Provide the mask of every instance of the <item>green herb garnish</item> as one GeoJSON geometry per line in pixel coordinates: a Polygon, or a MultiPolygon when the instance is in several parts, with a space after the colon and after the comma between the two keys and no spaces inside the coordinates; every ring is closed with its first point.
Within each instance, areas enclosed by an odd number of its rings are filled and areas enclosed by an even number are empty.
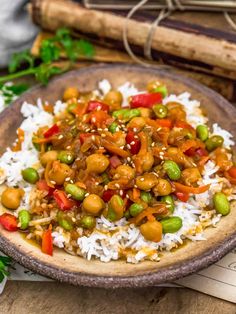
{"type": "Polygon", "coordinates": [[[37,59],[27,50],[14,54],[11,59],[8,69],[10,74],[5,76],[0,77],[0,83],[12,80],[16,78],[22,77],[28,75],[34,75],[36,79],[42,84],[46,85],[51,77],[69,70],[72,66],[73,62],[75,62],[80,56],[84,56],[91,59],[94,55],[94,49],[93,45],[89,42],[81,39],[79,40],[72,38],[70,29],[64,28],[59,28],[54,37],[47,39],[42,41],[39,54],[39,58],[37,59]],[[70,65],[62,68],[54,65],[52,63],[58,60],[60,56],[62,50],[70,61],[70,65]],[[23,65],[27,67],[24,70],[16,72],[23,65]]]}
{"type": "Polygon", "coordinates": [[[9,276],[9,271],[8,273],[7,269],[10,265],[12,260],[11,259],[10,257],[4,256],[0,256],[0,284],[3,281],[6,276],[9,276]]]}

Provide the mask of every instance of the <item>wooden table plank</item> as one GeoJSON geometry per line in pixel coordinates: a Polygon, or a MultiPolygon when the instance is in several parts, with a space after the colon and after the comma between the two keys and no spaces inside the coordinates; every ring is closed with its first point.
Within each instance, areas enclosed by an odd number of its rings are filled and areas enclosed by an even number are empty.
{"type": "Polygon", "coordinates": [[[143,313],[182,314],[199,313],[204,314],[219,313],[236,314],[236,306],[233,304],[189,289],[173,288],[160,288],[156,287],[137,289],[127,289],[109,290],[94,288],[76,287],[64,284],[53,282],[48,283],[42,282],[8,282],[3,293],[0,297],[0,313],[3,314],[33,314],[46,313],[55,314],[94,313],[107,313],[118,314],[126,313],[133,314],[143,313]]]}

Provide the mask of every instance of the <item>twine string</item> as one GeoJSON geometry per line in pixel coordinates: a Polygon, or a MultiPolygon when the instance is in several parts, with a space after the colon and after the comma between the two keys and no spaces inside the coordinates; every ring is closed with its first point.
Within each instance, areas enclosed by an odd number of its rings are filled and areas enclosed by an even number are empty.
{"type": "MultiPolygon", "coordinates": [[[[181,0],[166,0],[166,8],[159,11],[158,16],[151,25],[144,45],[144,55],[148,60],[153,61],[152,54],[152,47],[153,37],[155,33],[156,29],[160,22],[172,14],[172,13],[177,10],[183,11],[187,8],[181,3],[181,0]]],[[[134,14],[146,4],[150,0],[141,0],[129,11],[126,17],[123,29],[123,43],[126,51],[131,58],[136,62],[146,67],[153,67],[154,65],[153,63],[149,63],[141,59],[135,55],[130,46],[128,39],[128,24],[134,14]]],[[[236,22],[232,18],[226,10],[223,13],[226,20],[231,27],[236,31],[236,22]]]]}

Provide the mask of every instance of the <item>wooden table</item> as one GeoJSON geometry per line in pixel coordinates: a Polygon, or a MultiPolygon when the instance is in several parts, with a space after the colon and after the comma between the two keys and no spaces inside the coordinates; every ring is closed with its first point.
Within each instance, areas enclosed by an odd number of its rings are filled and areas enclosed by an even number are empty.
{"type": "Polygon", "coordinates": [[[94,288],[76,287],[54,282],[17,282],[9,281],[7,284],[3,293],[0,297],[0,314],[24,314],[45,313],[54,314],[93,313],[115,313],[123,313],[136,314],[140,313],[185,314],[199,313],[204,314],[218,313],[227,314],[236,314],[236,305],[189,289],[175,288],[160,288],[156,287],[137,289],[127,289],[109,290],[94,288]]]}

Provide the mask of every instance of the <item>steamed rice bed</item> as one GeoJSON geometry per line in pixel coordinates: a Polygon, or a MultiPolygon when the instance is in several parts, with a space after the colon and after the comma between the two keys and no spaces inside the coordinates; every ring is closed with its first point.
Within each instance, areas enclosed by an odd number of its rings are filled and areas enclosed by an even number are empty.
{"type": "MultiPolygon", "coordinates": [[[[17,218],[17,229],[21,229],[18,213],[24,209],[28,210],[31,214],[31,219],[29,223],[27,238],[42,243],[43,233],[50,228],[54,246],[64,249],[69,253],[81,256],[88,259],[97,258],[104,262],[125,258],[127,262],[136,263],[146,259],[158,261],[160,252],[165,250],[169,251],[182,245],[186,239],[193,241],[205,240],[204,229],[210,226],[216,227],[222,218],[220,213],[214,208],[213,197],[217,192],[224,192],[229,202],[236,200],[235,187],[223,174],[216,160],[210,157],[202,166],[201,175],[196,186],[210,186],[205,192],[198,194],[190,194],[187,201],[182,201],[176,197],[173,185],[171,194],[174,200],[174,212],[167,215],[179,217],[182,221],[182,226],[176,233],[163,233],[160,241],[148,241],[140,231],[140,224],[136,224],[134,217],[122,217],[116,220],[108,219],[107,214],[107,209],[95,216],[96,226],[90,230],[86,230],[78,223],[81,219],[81,210],[77,209],[76,215],[71,211],[65,212],[74,224],[73,230],[66,230],[57,223],[59,207],[54,205],[48,208],[49,201],[44,201],[47,197],[42,190],[37,189],[35,185],[29,183],[22,178],[22,170],[31,167],[35,168],[43,179],[45,170],[40,162],[39,153],[32,140],[40,128],[50,129],[68,110],[68,106],[72,103],[70,99],[65,102],[58,100],[53,107],[53,112],[49,112],[52,108],[38,99],[37,105],[23,103],[21,110],[24,120],[19,128],[23,131],[24,136],[19,152],[9,147],[0,159],[0,179],[3,191],[6,187],[17,187],[25,191],[19,206],[15,211],[4,210],[17,218]],[[36,207],[46,208],[39,213],[33,212],[36,207]]],[[[166,106],[171,103],[179,103],[186,114],[186,121],[194,130],[199,125],[206,125],[208,118],[202,114],[199,101],[191,99],[191,95],[187,92],[180,95],[171,95],[163,97],[162,104],[166,106]]],[[[231,168],[232,153],[231,148],[234,144],[231,134],[214,123],[209,132],[209,137],[219,135],[224,139],[222,147],[231,168]]],[[[131,83],[127,82],[117,89],[122,95],[122,107],[127,107],[131,96],[146,93],[145,91],[138,91],[131,83]]],[[[89,94],[90,99],[99,99],[102,103],[111,89],[111,85],[106,79],[99,83],[98,89],[89,94]]],[[[126,164],[135,169],[132,155],[126,158],[119,158],[122,164],[126,164]]],[[[126,123],[118,119],[119,130],[128,133],[126,123]]],[[[152,188],[150,190],[155,201],[160,203],[161,195],[154,196],[152,188]]],[[[160,154],[160,160],[158,164],[162,165],[165,160],[163,150],[160,154]]],[[[152,151],[159,143],[151,142],[148,149],[152,151]]],[[[125,189],[118,188],[118,196],[123,197],[125,189]]],[[[103,128],[97,127],[99,134],[108,130],[107,126],[103,128]]],[[[150,126],[146,125],[141,130],[150,133],[150,126]]],[[[131,148],[127,143],[120,148],[127,151],[131,148]]],[[[104,193],[107,189],[107,184],[101,183],[104,193]]],[[[134,133],[139,134],[140,130],[133,128],[134,133]]],[[[91,128],[86,128],[85,133],[91,132],[91,128]]],[[[160,221],[163,217],[159,216],[155,218],[160,221]]],[[[138,188],[134,182],[132,189],[138,188]]],[[[155,114],[151,119],[156,120],[155,114]]],[[[151,171],[155,172],[154,165],[151,171]]],[[[90,194],[86,193],[85,198],[90,194]]],[[[165,179],[170,179],[165,175],[165,179]]],[[[68,194],[68,199],[72,196],[68,194]]]]}

